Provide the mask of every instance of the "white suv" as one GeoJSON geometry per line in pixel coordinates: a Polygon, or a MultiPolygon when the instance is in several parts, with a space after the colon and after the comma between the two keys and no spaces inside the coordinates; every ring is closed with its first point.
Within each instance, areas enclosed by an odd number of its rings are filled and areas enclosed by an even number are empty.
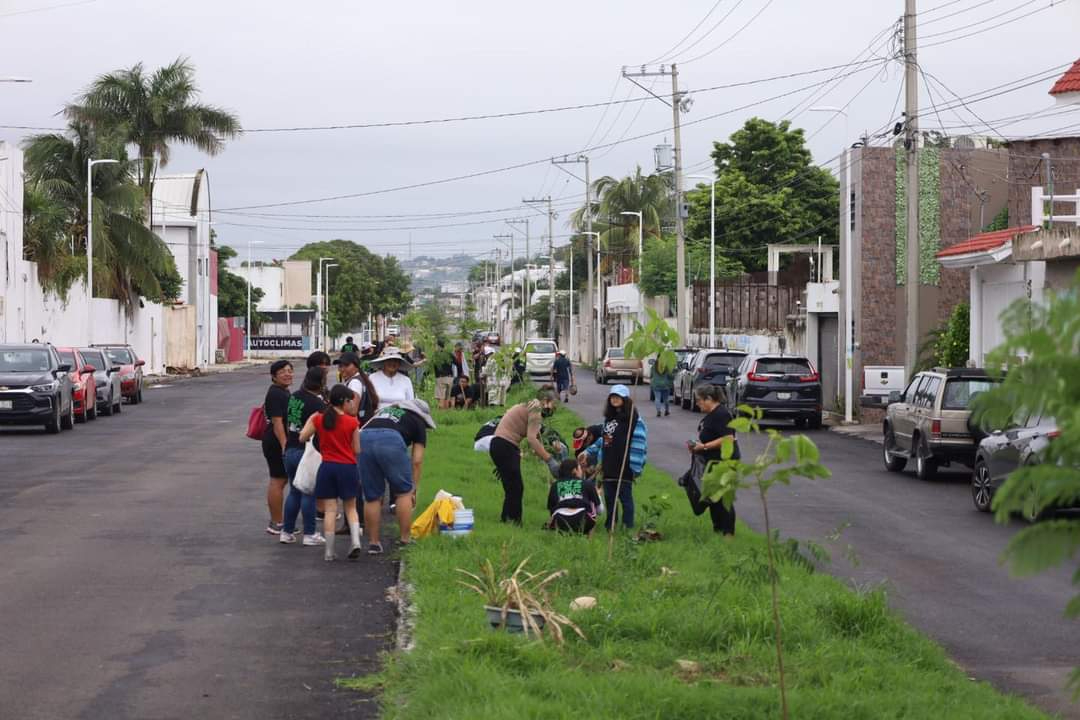
{"type": "Polygon", "coordinates": [[[524,347],[527,374],[549,377],[558,351],[556,343],[550,339],[535,338],[527,340],[524,347]]]}

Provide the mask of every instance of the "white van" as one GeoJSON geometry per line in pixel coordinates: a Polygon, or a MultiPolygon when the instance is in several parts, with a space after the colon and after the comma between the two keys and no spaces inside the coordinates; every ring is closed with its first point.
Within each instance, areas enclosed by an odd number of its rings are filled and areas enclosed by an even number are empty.
{"type": "Polygon", "coordinates": [[[529,375],[550,377],[558,349],[554,339],[535,338],[526,340],[524,347],[526,370],[529,375]]]}

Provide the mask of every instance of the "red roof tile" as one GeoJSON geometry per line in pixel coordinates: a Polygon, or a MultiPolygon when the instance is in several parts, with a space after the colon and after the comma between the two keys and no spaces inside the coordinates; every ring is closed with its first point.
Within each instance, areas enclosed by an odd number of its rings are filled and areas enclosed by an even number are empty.
{"type": "Polygon", "coordinates": [[[1056,82],[1048,93],[1054,95],[1075,92],[1080,92],[1080,60],[1077,60],[1056,82]]]}
{"type": "Polygon", "coordinates": [[[1004,245],[1020,235],[1037,230],[1037,226],[1028,225],[1019,227],[1008,228],[1003,230],[981,233],[938,252],[937,258],[963,255],[994,250],[1004,245]]]}

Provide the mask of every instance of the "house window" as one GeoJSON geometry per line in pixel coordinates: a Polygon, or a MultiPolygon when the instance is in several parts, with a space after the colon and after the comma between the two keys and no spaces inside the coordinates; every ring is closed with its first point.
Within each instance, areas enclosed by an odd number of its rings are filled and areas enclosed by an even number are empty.
{"type": "Polygon", "coordinates": [[[856,217],[856,194],[853,188],[850,193],[849,204],[849,220],[851,233],[855,231],[856,217]]]}

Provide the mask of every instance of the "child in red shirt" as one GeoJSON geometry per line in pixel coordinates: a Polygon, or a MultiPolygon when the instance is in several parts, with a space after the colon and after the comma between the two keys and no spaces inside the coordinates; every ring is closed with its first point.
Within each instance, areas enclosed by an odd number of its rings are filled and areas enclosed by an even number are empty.
{"type": "Polygon", "coordinates": [[[320,509],[324,513],[323,529],[326,542],[324,560],[334,561],[334,525],[337,514],[337,497],[344,500],[344,513],[349,526],[352,543],[348,558],[355,561],[361,553],[359,517],[356,502],[360,486],[356,455],[360,451],[357,415],[360,397],[345,385],[338,384],[332,388],[329,395],[329,405],[324,411],[311,416],[300,434],[300,442],[306,442],[317,433],[322,460],[316,479],[315,495],[320,509]]]}

